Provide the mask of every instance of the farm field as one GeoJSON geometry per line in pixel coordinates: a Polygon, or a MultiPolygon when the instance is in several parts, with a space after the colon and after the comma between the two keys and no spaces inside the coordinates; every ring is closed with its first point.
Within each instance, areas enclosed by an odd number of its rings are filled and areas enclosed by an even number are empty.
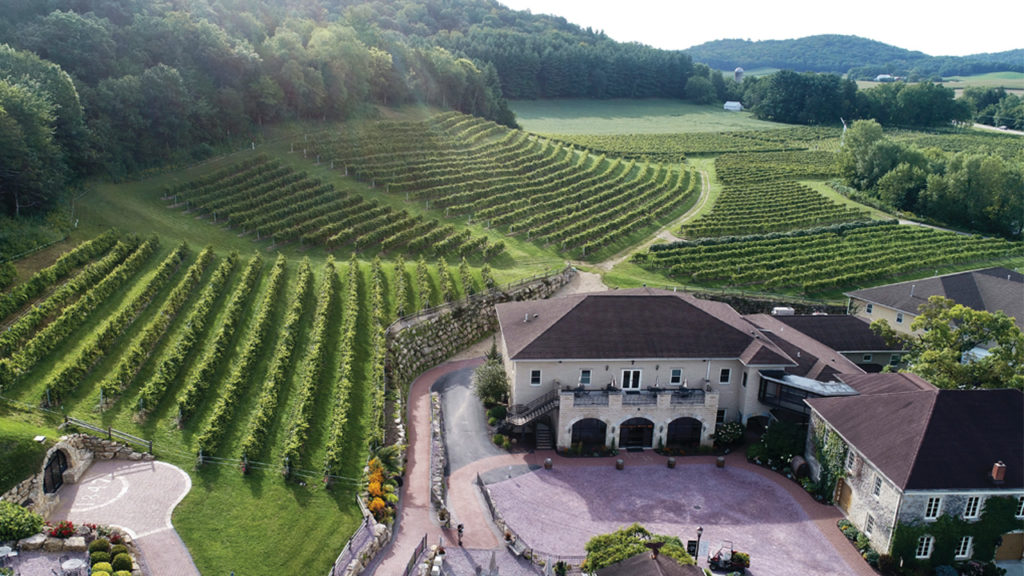
{"type": "Polygon", "coordinates": [[[779,128],[777,124],[754,119],[748,112],[724,112],[720,106],[708,106],[663,99],[629,100],[587,100],[566,99],[562,100],[523,100],[510,102],[510,106],[516,114],[517,120],[525,131],[546,135],[563,134],[608,135],[639,134],[669,134],[699,132],[720,132],[748,130],[770,130],[779,128]]]}

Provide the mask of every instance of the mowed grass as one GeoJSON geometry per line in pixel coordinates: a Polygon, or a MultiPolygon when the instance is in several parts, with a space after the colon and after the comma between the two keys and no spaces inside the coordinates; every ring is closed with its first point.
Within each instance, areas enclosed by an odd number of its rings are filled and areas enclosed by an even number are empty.
{"type": "Polygon", "coordinates": [[[540,134],[654,134],[759,130],[779,129],[780,125],[755,119],[749,112],[730,112],[723,110],[721,105],[698,105],[683,101],[666,99],[624,100],[620,99],[602,100],[568,100],[552,100],[514,101],[509,103],[520,125],[524,130],[540,134]]]}

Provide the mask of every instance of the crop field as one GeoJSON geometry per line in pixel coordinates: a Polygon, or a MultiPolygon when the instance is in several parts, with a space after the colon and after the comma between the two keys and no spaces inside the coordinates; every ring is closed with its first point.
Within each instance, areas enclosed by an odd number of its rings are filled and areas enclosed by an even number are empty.
{"type": "Polygon", "coordinates": [[[195,486],[174,519],[203,573],[266,573],[268,563],[304,573],[325,573],[360,518],[354,499],[369,446],[381,446],[384,436],[385,409],[383,328],[400,314],[462,297],[493,282],[488,268],[472,269],[464,260],[458,264],[374,260],[290,259],[282,255],[226,252],[179,243],[168,246],[155,236],[143,238],[110,230],[90,238],[0,297],[0,387],[13,408],[60,412],[154,440],[156,454],[193,472],[195,486]],[[310,534],[317,534],[318,550],[304,550],[302,560],[256,553],[292,543],[301,550],[310,534]],[[193,469],[200,455],[207,462],[203,468],[193,469]],[[286,467],[291,470],[290,481],[280,478],[286,467]],[[250,475],[240,476],[244,462],[250,475]]]}
{"type": "Polygon", "coordinates": [[[330,162],[335,168],[394,195],[443,210],[447,216],[459,216],[486,228],[495,228],[575,258],[590,258],[623,239],[668,222],[700,193],[700,177],[686,167],[577,151],[570,147],[458,113],[446,113],[422,122],[378,122],[349,127],[335,133],[318,135],[314,142],[301,144],[323,162],[330,162]]]}

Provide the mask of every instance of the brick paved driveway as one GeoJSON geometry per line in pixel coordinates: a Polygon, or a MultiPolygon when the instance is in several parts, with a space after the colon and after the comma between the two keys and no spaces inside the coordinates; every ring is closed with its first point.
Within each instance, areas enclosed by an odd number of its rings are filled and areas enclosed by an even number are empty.
{"type": "MultiPolygon", "coordinates": [[[[695,539],[697,526],[703,526],[702,548],[717,549],[722,540],[732,540],[736,549],[751,553],[752,565],[748,573],[754,576],[787,576],[795,574],[840,575],[858,574],[867,564],[851,566],[787,490],[757,472],[737,465],[718,469],[709,459],[681,459],[676,469],[659,466],[628,466],[622,471],[616,471],[611,460],[560,460],[552,471],[539,470],[489,485],[495,503],[508,523],[530,547],[553,556],[584,556],[583,545],[594,535],[611,532],[637,521],[654,532],[675,535],[682,540],[695,539]]],[[[834,508],[816,505],[827,515],[834,516],[834,508]]],[[[706,565],[706,554],[702,554],[701,565],[706,565]]]]}

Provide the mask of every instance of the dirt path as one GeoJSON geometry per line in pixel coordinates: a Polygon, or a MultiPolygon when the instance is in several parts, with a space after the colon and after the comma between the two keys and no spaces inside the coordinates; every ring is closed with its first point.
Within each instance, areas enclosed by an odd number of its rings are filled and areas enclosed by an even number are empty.
{"type": "Polygon", "coordinates": [[[696,204],[684,214],[658,231],[655,235],[639,245],[628,248],[609,259],[597,264],[596,268],[603,272],[607,272],[627,259],[632,253],[644,250],[659,240],[664,240],[668,242],[674,242],[680,240],[674,233],[683,223],[703,208],[710,195],[710,183],[708,173],[703,170],[700,171],[702,182],[700,196],[696,204]]]}

